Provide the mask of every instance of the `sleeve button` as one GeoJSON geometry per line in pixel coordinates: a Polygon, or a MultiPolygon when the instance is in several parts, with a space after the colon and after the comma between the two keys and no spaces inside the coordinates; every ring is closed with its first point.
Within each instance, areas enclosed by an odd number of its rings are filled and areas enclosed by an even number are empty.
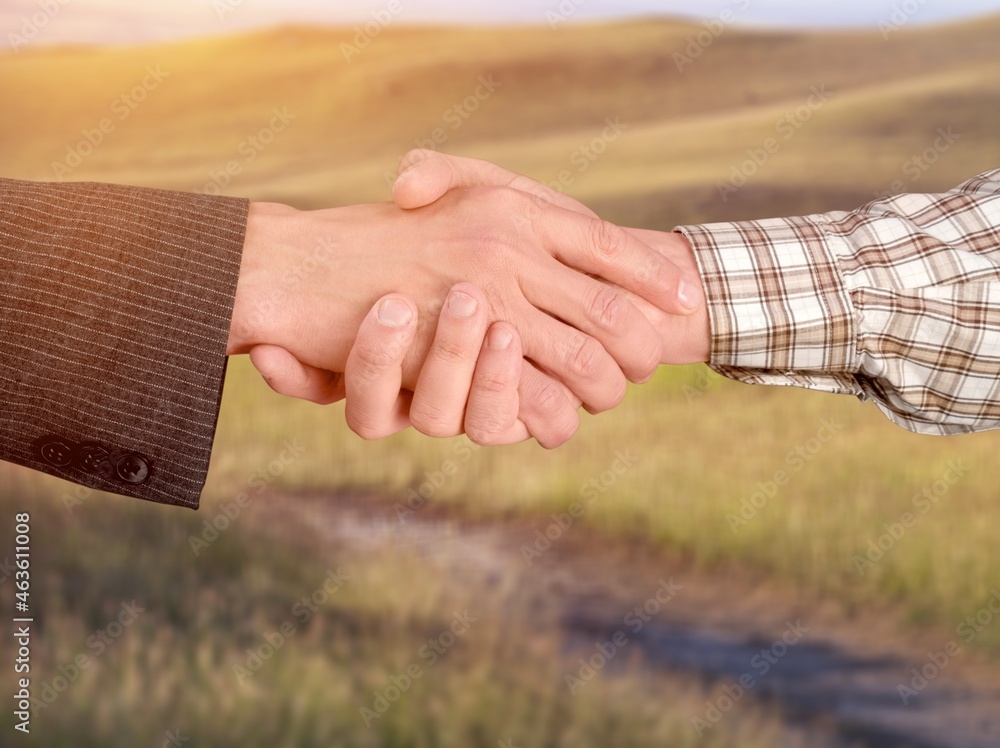
{"type": "Polygon", "coordinates": [[[118,477],[123,481],[133,484],[141,484],[148,478],[150,471],[149,463],[140,455],[133,453],[122,456],[116,463],[115,470],[118,477]]]}
{"type": "Polygon", "coordinates": [[[57,467],[64,467],[68,465],[72,462],[74,455],[74,448],[68,441],[56,436],[44,438],[39,446],[39,451],[43,459],[50,464],[57,467]]]}
{"type": "Polygon", "coordinates": [[[81,446],[76,456],[76,463],[78,467],[88,473],[97,474],[107,477],[110,472],[110,456],[108,450],[101,445],[93,444],[81,446]]]}

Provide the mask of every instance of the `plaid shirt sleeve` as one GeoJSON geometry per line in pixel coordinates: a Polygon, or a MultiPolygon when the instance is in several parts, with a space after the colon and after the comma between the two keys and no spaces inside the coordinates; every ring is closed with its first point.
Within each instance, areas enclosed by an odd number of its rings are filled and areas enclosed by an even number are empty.
{"type": "Polygon", "coordinates": [[[878,200],[857,210],[801,217],[677,227],[693,245],[709,301],[712,338],[710,366],[723,375],[747,383],[800,386],[873,400],[892,421],[912,431],[929,434],[953,434],[1000,428],[1000,172],[999,168],[980,175],[944,194],[909,194],[878,200]]]}

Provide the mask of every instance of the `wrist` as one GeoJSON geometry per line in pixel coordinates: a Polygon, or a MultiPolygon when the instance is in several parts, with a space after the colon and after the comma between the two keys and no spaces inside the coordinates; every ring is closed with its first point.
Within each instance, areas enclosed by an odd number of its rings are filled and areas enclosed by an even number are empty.
{"type": "Polygon", "coordinates": [[[702,300],[684,321],[685,333],[681,337],[681,343],[677,350],[678,361],[672,363],[709,363],[711,348],[711,328],[709,310],[709,302],[693,247],[683,234],[672,232],[668,238],[669,243],[675,248],[673,252],[675,264],[682,268],[685,280],[696,290],[695,298],[702,300]]]}
{"type": "MultiPolygon", "coordinates": [[[[330,372],[343,372],[360,325],[376,300],[390,291],[408,292],[417,274],[408,254],[399,250],[398,231],[389,226],[386,205],[363,205],[312,211],[302,211],[277,203],[251,203],[226,355],[248,353],[254,346],[266,344],[283,348],[303,364],[330,372]]],[[[404,367],[405,381],[414,385],[418,369],[411,363],[404,367]]],[[[421,349],[418,340],[413,350],[421,349]]]]}
{"type": "Polygon", "coordinates": [[[282,304],[275,281],[276,267],[276,251],[288,236],[290,227],[299,211],[289,206],[276,203],[252,202],[249,208],[245,238],[234,302],[226,353],[230,355],[246,354],[255,345],[274,342],[268,336],[268,324],[282,304]]]}

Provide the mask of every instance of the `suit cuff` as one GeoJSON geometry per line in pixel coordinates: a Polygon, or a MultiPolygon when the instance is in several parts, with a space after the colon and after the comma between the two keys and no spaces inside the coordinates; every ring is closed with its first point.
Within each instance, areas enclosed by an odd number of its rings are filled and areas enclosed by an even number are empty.
{"type": "Polygon", "coordinates": [[[90,183],[43,184],[5,180],[0,183],[0,208],[17,228],[9,233],[0,262],[11,267],[4,293],[19,312],[3,325],[4,347],[18,356],[19,380],[4,383],[8,413],[21,413],[20,423],[3,425],[5,458],[91,488],[153,501],[196,508],[206,480],[226,368],[226,350],[249,206],[246,200],[90,183]]]}

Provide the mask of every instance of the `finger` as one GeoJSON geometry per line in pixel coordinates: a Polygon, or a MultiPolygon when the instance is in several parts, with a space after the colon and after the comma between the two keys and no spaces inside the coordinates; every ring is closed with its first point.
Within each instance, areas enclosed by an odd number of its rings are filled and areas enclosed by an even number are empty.
{"type": "Polygon", "coordinates": [[[521,377],[518,388],[519,402],[519,417],[524,423],[529,432],[543,447],[550,449],[560,446],[571,438],[579,428],[580,420],[575,398],[568,394],[562,384],[537,369],[530,362],[525,362],[521,371],[521,377]]]}
{"type": "Polygon", "coordinates": [[[271,345],[258,345],[250,350],[249,356],[253,365],[272,389],[279,394],[325,405],[342,400],[346,395],[342,375],[303,364],[285,349],[271,345]]]}
{"type": "Polygon", "coordinates": [[[411,300],[399,294],[390,294],[379,301],[363,321],[345,367],[346,404],[345,415],[349,427],[362,438],[371,439],[381,438],[405,429],[409,424],[408,414],[410,401],[409,393],[402,391],[402,364],[415,336],[417,317],[416,306],[411,300]]]}
{"type": "Polygon", "coordinates": [[[487,301],[482,291],[472,284],[460,283],[452,288],[442,309],[434,339],[420,372],[409,415],[411,424],[420,432],[433,437],[451,437],[462,433],[466,406],[478,358],[488,326],[487,301]]]}
{"type": "Polygon", "coordinates": [[[529,177],[515,173],[488,161],[454,156],[425,149],[415,149],[406,154],[400,164],[397,179],[393,187],[393,197],[399,208],[410,209],[423,207],[436,201],[447,192],[455,188],[482,186],[499,186],[512,188],[528,193],[556,206],[591,217],[597,217],[592,211],[581,203],[529,177]]]}
{"type": "Polygon", "coordinates": [[[525,322],[519,325],[525,357],[563,384],[593,412],[602,412],[617,406],[625,396],[628,381],[615,361],[598,340],[530,306],[519,318],[525,322]]]}
{"type": "Polygon", "coordinates": [[[631,382],[646,382],[652,377],[663,357],[663,341],[658,331],[636,305],[618,288],[564,267],[556,265],[542,277],[538,274],[527,274],[520,280],[525,297],[537,307],[554,315],[567,324],[596,339],[613,359],[631,382]]]}
{"type": "Polygon", "coordinates": [[[583,217],[564,210],[548,209],[536,219],[535,225],[544,243],[556,258],[568,266],[605,279],[643,298],[668,313],[687,315],[693,313],[703,302],[696,285],[684,279],[684,274],[678,266],[622,228],[601,219],[583,217]]]}
{"type": "Polygon", "coordinates": [[[526,426],[518,417],[520,402],[518,391],[523,362],[521,345],[515,329],[507,323],[498,322],[491,327],[480,350],[471,389],[469,395],[464,424],[465,432],[473,442],[486,446],[517,443],[532,437],[526,426]]]}

